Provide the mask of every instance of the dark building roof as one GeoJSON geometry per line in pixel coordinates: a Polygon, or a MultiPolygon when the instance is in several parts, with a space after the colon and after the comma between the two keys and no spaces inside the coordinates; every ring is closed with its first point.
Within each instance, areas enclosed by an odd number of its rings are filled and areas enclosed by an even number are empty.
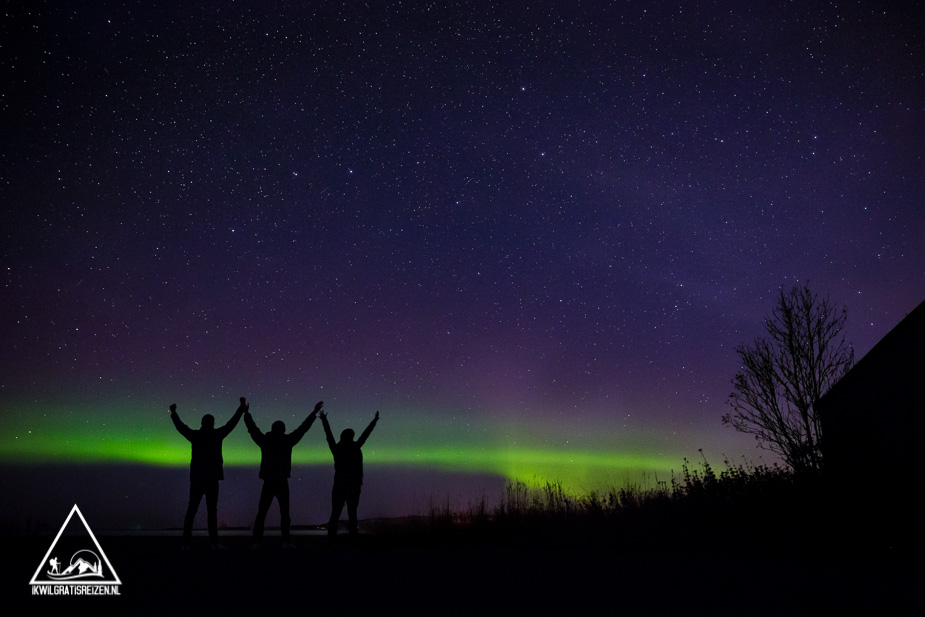
{"type": "Polygon", "coordinates": [[[849,471],[854,474],[862,467],[886,472],[885,465],[910,465],[914,456],[921,452],[925,409],[925,301],[910,313],[879,342],[839,381],[816,403],[823,429],[823,445],[826,467],[835,471],[849,471]]]}

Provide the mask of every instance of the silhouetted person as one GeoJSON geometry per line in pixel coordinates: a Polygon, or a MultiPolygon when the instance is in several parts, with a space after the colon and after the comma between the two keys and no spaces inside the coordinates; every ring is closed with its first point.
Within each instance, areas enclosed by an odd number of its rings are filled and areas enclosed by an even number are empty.
{"type": "Polygon", "coordinates": [[[210,413],[202,417],[200,430],[191,429],[181,421],[176,411],[176,404],[170,405],[170,416],[178,431],[191,443],[190,484],[188,508],[184,520],[183,539],[184,545],[189,545],[192,533],[192,525],[202,497],[206,498],[208,528],[211,545],[217,546],[217,504],[219,488],[219,481],[224,479],[223,472],[222,441],[235,427],[246,410],[245,400],[242,396],[240,406],[230,420],[222,427],[215,429],[214,418],[210,413]]]}
{"type": "Polygon", "coordinates": [[[332,510],[327,529],[329,539],[336,535],[338,521],[346,503],[348,514],[348,527],[351,537],[358,534],[357,510],[363,479],[363,461],[361,448],[367,440],[379,419],[379,411],[376,411],[375,416],[358,440],[354,441],[354,431],[348,428],[343,431],[339,442],[335,442],[325,412],[320,414],[327,441],[334,458],[335,468],[334,485],[332,491],[332,510]]]}
{"type": "Polygon", "coordinates": [[[289,497],[289,486],[288,479],[291,474],[291,459],[292,449],[302,438],[310,428],[323,404],[320,400],[304,422],[291,433],[285,434],[285,424],[281,421],[277,421],[272,424],[270,432],[265,434],[258,429],[250,413],[248,404],[244,417],[245,424],[251,437],[261,450],[261,461],[259,477],[264,480],[253,530],[254,541],[259,542],[263,537],[265,518],[275,496],[279,506],[281,523],[280,524],[283,541],[288,547],[290,534],[289,497]]]}

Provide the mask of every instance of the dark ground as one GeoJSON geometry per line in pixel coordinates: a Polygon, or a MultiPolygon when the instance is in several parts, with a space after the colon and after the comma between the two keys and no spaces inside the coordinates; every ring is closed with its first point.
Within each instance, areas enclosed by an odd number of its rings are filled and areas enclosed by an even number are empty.
{"type": "Polygon", "coordinates": [[[191,550],[181,552],[178,533],[160,536],[99,535],[100,544],[122,581],[119,597],[31,597],[29,580],[51,544],[52,536],[6,538],[2,596],[21,614],[44,615],[92,614],[159,615],[223,612],[231,615],[303,611],[307,614],[325,614],[343,608],[346,615],[385,609],[446,614],[550,613],[594,608],[613,614],[699,614],[778,615],[840,614],[899,615],[923,614],[922,582],[925,571],[917,553],[885,547],[860,551],[841,550],[822,555],[777,554],[752,550],[648,550],[559,545],[546,547],[535,541],[478,543],[377,533],[361,536],[357,543],[341,542],[331,547],[321,535],[295,535],[293,549],[282,549],[278,536],[269,532],[263,549],[253,550],[248,534],[222,537],[225,550],[209,550],[205,537],[195,537],[191,550]]]}

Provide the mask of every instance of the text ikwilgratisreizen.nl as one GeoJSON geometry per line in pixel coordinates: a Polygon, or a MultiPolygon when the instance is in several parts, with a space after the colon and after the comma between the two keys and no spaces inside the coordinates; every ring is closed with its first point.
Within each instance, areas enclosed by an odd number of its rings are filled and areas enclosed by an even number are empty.
{"type": "Polygon", "coordinates": [[[64,595],[103,596],[120,596],[119,585],[73,585],[47,584],[45,585],[33,585],[32,590],[32,595],[55,595],[59,596],[64,595]]]}

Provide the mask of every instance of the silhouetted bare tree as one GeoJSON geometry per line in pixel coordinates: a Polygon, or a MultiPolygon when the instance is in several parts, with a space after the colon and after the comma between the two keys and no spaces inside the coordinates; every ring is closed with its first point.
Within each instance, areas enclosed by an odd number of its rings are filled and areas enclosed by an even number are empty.
{"type": "Polygon", "coordinates": [[[844,341],[844,326],[847,316],[846,308],[836,308],[828,297],[820,299],[805,286],[794,286],[788,293],[781,290],[776,307],[765,322],[768,339],[759,337],[751,344],[740,345],[736,350],[743,365],[733,380],[734,390],[727,401],[733,410],[721,419],[739,431],[754,435],[762,447],[780,454],[786,463],[795,470],[819,469],[822,465],[821,443],[823,438],[820,420],[815,408],[817,400],[852,367],[854,360],[854,349],[844,341]]]}

